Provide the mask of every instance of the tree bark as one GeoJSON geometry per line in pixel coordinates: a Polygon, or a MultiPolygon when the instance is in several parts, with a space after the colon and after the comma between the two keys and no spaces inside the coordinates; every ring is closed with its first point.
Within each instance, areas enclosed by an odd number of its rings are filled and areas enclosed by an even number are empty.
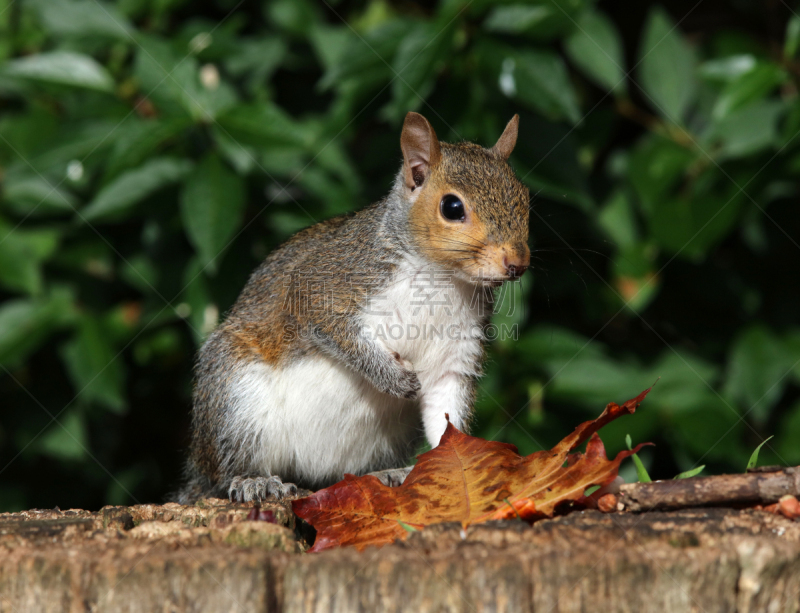
{"type": "Polygon", "coordinates": [[[578,512],[529,525],[518,521],[495,522],[462,530],[459,525],[442,524],[411,535],[405,542],[360,553],[346,548],[315,554],[302,553],[287,505],[268,505],[280,523],[247,521],[249,506],[206,500],[200,506],[158,505],[107,508],[98,513],[47,511],[0,515],[0,611],[109,612],[186,611],[348,612],[352,611],[483,612],[652,611],[656,612],[797,611],[800,607],[800,523],[759,511],[709,508],[639,514],[578,512]]]}
{"type": "Polygon", "coordinates": [[[800,496],[800,466],[770,471],[761,471],[742,474],[733,474],[646,483],[633,483],[620,486],[619,501],[621,505],[620,509],[636,512],[656,510],[667,510],[701,506],[770,504],[776,502],[784,495],[800,496]]]}

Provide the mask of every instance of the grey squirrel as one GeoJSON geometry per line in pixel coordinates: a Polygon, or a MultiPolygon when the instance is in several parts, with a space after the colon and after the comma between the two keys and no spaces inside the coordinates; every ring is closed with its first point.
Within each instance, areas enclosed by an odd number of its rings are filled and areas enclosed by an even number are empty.
{"type": "Polygon", "coordinates": [[[476,379],[481,374],[485,326],[488,322],[494,288],[505,281],[517,279],[528,267],[529,192],[506,163],[516,143],[519,117],[513,117],[495,145],[488,149],[472,143],[441,143],[424,116],[411,112],[405,118],[400,141],[404,161],[388,197],[355,213],[324,221],[299,232],[271,254],[253,274],[230,312],[201,348],[195,370],[191,447],[184,484],[176,499],[185,504],[209,495],[247,501],[292,495],[299,485],[315,489],[340,480],[344,473],[362,474],[406,465],[423,431],[430,445],[436,447],[448,420],[461,430],[468,430],[476,379]]]}

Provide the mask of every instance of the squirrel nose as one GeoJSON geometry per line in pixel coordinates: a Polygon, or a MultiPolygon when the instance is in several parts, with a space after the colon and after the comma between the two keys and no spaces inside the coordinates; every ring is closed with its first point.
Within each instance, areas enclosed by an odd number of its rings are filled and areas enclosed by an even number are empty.
{"type": "Polygon", "coordinates": [[[519,251],[510,257],[506,254],[503,258],[503,264],[510,279],[517,279],[522,276],[528,267],[530,262],[530,253],[527,245],[523,248],[524,253],[520,253],[519,251]]]}
{"type": "Polygon", "coordinates": [[[528,266],[522,259],[517,257],[509,259],[508,256],[504,256],[503,263],[508,275],[510,279],[518,279],[526,270],[528,266]]]}

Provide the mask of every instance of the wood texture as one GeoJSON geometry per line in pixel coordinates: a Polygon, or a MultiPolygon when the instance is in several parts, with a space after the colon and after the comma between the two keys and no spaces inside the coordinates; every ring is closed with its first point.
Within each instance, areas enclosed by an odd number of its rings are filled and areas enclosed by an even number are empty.
{"type": "Polygon", "coordinates": [[[246,521],[249,505],[234,505],[221,501],[205,501],[201,506],[157,505],[107,508],[98,513],[45,511],[0,516],[0,611],[82,612],[86,611],[255,612],[495,612],[650,611],[657,612],[798,611],[800,607],[800,523],[759,511],[710,508],[637,514],[584,511],[532,524],[504,520],[462,530],[458,524],[441,524],[413,534],[407,541],[380,549],[339,549],[316,554],[300,553],[285,505],[270,506],[285,525],[246,521]]]}
{"type": "Polygon", "coordinates": [[[768,504],[776,502],[784,495],[800,496],[800,467],[777,468],[771,472],[761,471],[742,474],[723,475],[647,483],[624,484],[620,488],[619,502],[623,505],[620,509],[634,512],[675,509],[703,506],[768,504]]]}

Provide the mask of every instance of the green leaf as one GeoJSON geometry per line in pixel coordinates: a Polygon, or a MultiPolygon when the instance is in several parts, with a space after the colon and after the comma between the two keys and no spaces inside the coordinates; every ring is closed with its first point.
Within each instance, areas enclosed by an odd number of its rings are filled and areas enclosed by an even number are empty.
{"type": "Polygon", "coordinates": [[[137,365],[144,366],[154,363],[157,358],[161,358],[162,363],[166,357],[166,360],[179,358],[182,344],[182,337],[180,332],[174,327],[162,327],[152,332],[147,335],[136,339],[133,349],[133,355],[137,365]]]}
{"type": "Polygon", "coordinates": [[[658,136],[648,136],[630,153],[628,177],[642,202],[645,213],[652,213],[658,203],[670,197],[674,187],[686,177],[688,168],[697,157],[693,152],[668,139],[658,136]]]}
{"type": "Polygon", "coordinates": [[[720,147],[715,159],[719,161],[727,159],[743,158],[754,154],[766,148],[777,146],[779,138],[778,127],[779,120],[785,109],[784,103],[776,100],[762,100],[730,113],[723,118],[712,123],[707,133],[703,136],[704,140],[718,141],[720,147]]]}
{"type": "MultiPolygon", "coordinates": [[[[634,453],[631,457],[634,463],[636,470],[638,481],[642,483],[650,483],[652,480],[638,455],[634,453]]],[[[626,434],[626,444],[629,450],[633,450],[631,436],[626,434]]]]}
{"type": "MultiPolygon", "coordinates": [[[[30,152],[29,161],[38,172],[35,172],[26,164],[17,171],[21,175],[30,175],[43,176],[54,186],[61,185],[60,190],[64,189],[64,184],[82,185],[88,177],[84,171],[77,179],[66,175],[70,164],[76,164],[85,170],[94,167],[96,163],[106,159],[106,150],[112,143],[119,121],[110,121],[95,117],[97,110],[87,108],[87,113],[93,116],[85,120],[78,115],[66,123],[61,119],[58,131],[45,135],[39,135],[43,140],[30,152]]],[[[105,104],[91,93],[87,97],[95,101],[104,109],[117,109],[116,102],[106,99],[105,104]]],[[[82,100],[79,104],[83,109],[85,92],[74,92],[64,100],[82,100]]],[[[32,134],[40,133],[40,128],[25,121],[21,126],[32,134]]],[[[34,124],[36,119],[48,121],[34,116],[34,124]]]]}
{"type": "Polygon", "coordinates": [[[392,62],[393,71],[392,92],[392,103],[388,113],[396,119],[402,118],[407,111],[419,108],[432,91],[437,73],[445,63],[452,45],[456,22],[454,21],[441,27],[435,22],[421,24],[411,30],[403,39],[392,62]]]}
{"type": "Polygon", "coordinates": [[[626,91],[623,48],[621,39],[612,21],[602,13],[592,10],[582,12],[578,20],[576,31],[565,42],[565,49],[569,57],[587,76],[601,87],[620,93],[626,91]]]}
{"type": "Polygon", "coordinates": [[[783,69],[771,63],[760,63],[756,67],[742,75],[725,86],[712,110],[712,118],[718,121],[726,117],[736,110],[765,97],[786,80],[788,75],[783,69]]]}
{"type": "Polygon", "coordinates": [[[188,117],[172,117],[142,120],[132,117],[115,127],[113,132],[114,144],[110,154],[103,179],[104,185],[123,172],[139,166],[149,157],[153,157],[156,150],[166,141],[174,140],[180,142],[180,138],[191,127],[192,123],[188,117]]]}
{"type": "MultiPolygon", "coordinates": [[[[0,132],[4,136],[0,141],[0,150],[6,160],[15,155],[22,155],[29,159],[43,151],[48,151],[54,140],[58,138],[59,132],[64,129],[63,122],[59,122],[58,117],[54,112],[43,108],[39,105],[26,105],[26,112],[14,112],[8,109],[0,117],[0,132]]],[[[16,171],[30,174],[31,170],[22,166],[16,171]]],[[[3,64],[0,64],[1,73],[3,64]]]]}
{"type": "Polygon", "coordinates": [[[97,319],[92,316],[82,317],[74,337],[62,347],[61,355],[78,397],[83,400],[96,402],[116,413],[122,413],[126,406],[124,386],[124,365],[122,357],[115,348],[110,345],[108,335],[97,319]]]}
{"type": "Polygon", "coordinates": [[[57,248],[59,240],[59,235],[57,231],[50,229],[39,229],[31,230],[20,227],[15,228],[4,223],[0,223],[0,284],[9,289],[34,294],[40,293],[43,287],[41,264],[49,258],[57,248]]]}
{"type": "Polygon", "coordinates": [[[796,328],[790,330],[783,335],[783,342],[786,350],[792,360],[794,360],[793,375],[795,382],[800,383],[800,329],[796,328]]]}
{"type": "Polygon", "coordinates": [[[670,439],[674,435],[675,445],[690,457],[704,457],[707,461],[729,462],[737,457],[747,457],[748,451],[743,448],[741,441],[744,435],[749,429],[745,422],[741,420],[739,412],[724,398],[711,393],[703,401],[702,396],[693,406],[676,410],[676,418],[670,421],[670,439]]]}
{"type": "MultiPolygon", "coordinates": [[[[493,7],[483,25],[484,29],[491,32],[524,36],[537,41],[551,41],[561,38],[574,29],[574,22],[587,4],[582,0],[543,0],[528,4],[520,3],[493,7]]],[[[470,8],[481,10],[470,2],[470,8]]]]}
{"type": "Polygon", "coordinates": [[[326,72],[317,86],[323,90],[335,87],[341,90],[345,84],[366,82],[372,88],[378,83],[388,83],[394,75],[391,69],[391,59],[413,25],[408,19],[393,19],[371,28],[362,35],[357,35],[344,25],[339,30],[325,29],[318,29],[313,32],[311,41],[326,67],[326,72]]]}
{"type": "Polygon", "coordinates": [[[310,144],[310,134],[299,125],[282,109],[269,102],[246,105],[238,105],[227,112],[218,117],[217,123],[227,137],[239,142],[243,145],[250,145],[261,148],[269,148],[277,146],[295,145],[302,146],[310,144]]]}
{"type": "Polygon", "coordinates": [[[683,414],[709,406],[724,403],[717,395],[713,387],[719,379],[720,370],[716,365],[705,361],[692,354],[682,350],[665,349],[657,361],[648,368],[645,376],[651,380],[659,378],[658,393],[652,396],[652,403],[663,413],[673,415],[681,419],[683,414]]]}
{"type": "Polygon", "coordinates": [[[578,346],[569,355],[550,358],[545,365],[547,370],[554,378],[548,387],[549,395],[555,400],[578,402],[588,407],[606,403],[610,397],[634,397],[640,391],[652,383],[652,379],[645,376],[641,368],[634,364],[615,361],[604,355],[596,356],[578,346]]]}
{"type": "Polygon", "coordinates": [[[168,42],[153,36],[140,36],[134,72],[140,82],[143,94],[154,100],[159,108],[172,115],[180,115],[185,112],[196,121],[210,122],[223,112],[236,104],[237,97],[232,87],[220,78],[218,71],[213,65],[208,65],[210,70],[218,75],[212,84],[204,85],[201,78],[201,70],[195,58],[176,51],[168,42]]]}
{"type": "Polygon", "coordinates": [[[39,82],[77,87],[107,92],[113,92],[114,83],[108,72],[90,56],[69,51],[55,51],[47,53],[41,53],[22,58],[9,61],[2,67],[2,74],[39,82]]]}
{"type": "Polygon", "coordinates": [[[545,23],[553,16],[556,9],[542,5],[527,5],[518,4],[514,5],[495,7],[484,22],[484,28],[489,31],[516,34],[522,34],[535,29],[545,23]]]}
{"type": "Polygon", "coordinates": [[[274,37],[260,37],[251,39],[243,38],[239,40],[234,53],[225,59],[225,67],[232,76],[246,78],[249,88],[254,91],[265,86],[269,82],[272,75],[284,60],[288,51],[286,43],[280,38],[274,37]]]}
{"type": "Polygon", "coordinates": [[[638,481],[642,483],[648,483],[652,482],[652,480],[638,455],[639,454],[632,454],[631,458],[635,466],[637,475],[638,481]]]}
{"type": "Polygon", "coordinates": [[[729,354],[725,387],[725,393],[741,404],[744,410],[758,423],[764,423],[781,397],[791,375],[791,370],[796,360],[779,337],[762,324],[755,324],[743,330],[737,337],[729,354]]]}
{"type": "Polygon", "coordinates": [[[185,99],[193,89],[199,65],[194,57],[180,57],[168,42],[157,37],[140,35],[138,39],[139,45],[134,66],[134,75],[138,81],[141,92],[154,102],[161,112],[167,115],[185,116],[188,104],[185,99]]]}
{"type": "Polygon", "coordinates": [[[533,282],[531,276],[523,276],[518,283],[506,283],[500,288],[495,296],[495,302],[490,308],[492,312],[491,317],[491,323],[498,332],[496,337],[492,339],[496,344],[509,346],[514,344],[517,339],[517,332],[524,323],[528,315],[527,306],[533,282]]]}
{"type": "Polygon", "coordinates": [[[181,211],[184,227],[189,239],[194,246],[203,265],[208,265],[211,271],[215,271],[221,254],[240,225],[245,205],[245,186],[241,179],[227,168],[216,154],[210,154],[198,165],[185,183],[181,195],[181,211]]]}
{"type": "Polygon", "coordinates": [[[28,0],[28,4],[36,10],[43,25],[50,33],[56,36],[103,36],[125,40],[129,40],[133,29],[129,22],[114,6],[98,0],[28,0]]]}
{"type": "Polygon", "coordinates": [[[731,184],[727,190],[704,191],[696,184],[691,192],[672,197],[656,205],[648,220],[650,235],[660,246],[687,259],[699,261],[724,237],[729,233],[739,217],[744,197],[735,185],[731,184]]]}
{"type": "Polygon", "coordinates": [[[793,14],[790,18],[787,24],[786,35],[784,46],[784,58],[790,60],[794,58],[800,46],[800,16],[793,14]]]}
{"type": "Polygon", "coordinates": [[[7,174],[3,181],[3,197],[13,211],[23,216],[32,215],[40,216],[50,214],[73,212],[77,204],[77,200],[72,193],[59,186],[57,182],[51,182],[40,176],[16,172],[7,174]]]}
{"type": "Polygon", "coordinates": [[[348,57],[348,47],[354,39],[353,32],[345,26],[333,26],[325,24],[317,24],[309,33],[309,42],[312,46],[321,66],[326,72],[326,76],[323,77],[324,85],[322,79],[317,86],[323,89],[334,85],[340,76],[330,79],[325,78],[348,60],[353,59],[348,57]]]}
{"type": "Polygon", "coordinates": [[[674,479],[685,479],[694,477],[701,473],[705,468],[705,464],[695,468],[681,473],[675,476],[674,479]]]}
{"type": "Polygon", "coordinates": [[[230,136],[230,133],[216,125],[211,127],[211,133],[221,156],[232,166],[239,175],[247,175],[255,168],[258,163],[258,152],[254,147],[244,144],[230,136]]]}
{"type": "Polygon", "coordinates": [[[92,221],[123,218],[132,212],[135,205],[165,186],[181,181],[191,171],[192,163],[188,160],[169,158],[153,158],[140,167],[123,173],[98,193],[94,199],[81,213],[81,218],[86,221],[92,221]]]}
{"type": "Polygon", "coordinates": [[[317,16],[319,9],[316,3],[306,0],[274,0],[266,5],[266,11],[270,18],[277,26],[290,32],[298,36],[304,36],[310,27],[320,19],[317,16]]]}
{"type": "Polygon", "coordinates": [[[696,85],[694,80],[695,66],[694,53],[683,38],[666,12],[661,7],[656,7],[651,10],[647,20],[640,52],[640,65],[639,74],[642,86],[651,105],[668,121],[679,124],[683,122],[690,107],[695,98],[696,85]]]}
{"type": "Polygon", "coordinates": [[[714,166],[706,167],[702,173],[690,173],[690,167],[696,160],[697,154],[663,137],[647,137],[643,142],[630,156],[628,175],[641,200],[642,208],[647,217],[650,237],[660,246],[689,259],[699,260],[705,256],[709,249],[729,232],[739,216],[744,196],[738,188],[714,166]]]}
{"type": "Polygon", "coordinates": [[[756,57],[751,54],[741,54],[718,59],[709,60],[701,64],[698,68],[698,73],[702,78],[714,81],[729,82],[735,80],[745,73],[753,69],[757,63],[756,57]]]}
{"type": "Polygon", "coordinates": [[[582,354],[588,357],[596,359],[603,359],[605,355],[605,346],[598,341],[594,341],[568,329],[552,326],[537,326],[523,335],[518,342],[517,345],[521,353],[530,357],[533,362],[546,362],[553,361],[553,367],[559,368],[563,362],[578,354],[582,354]]]}
{"type": "Polygon", "coordinates": [[[74,317],[74,309],[71,295],[64,291],[56,291],[44,298],[6,301],[0,308],[0,365],[13,368],[23,362],[51,333],[69,323],[74,317]]]}
{"type": "Polygon", "coordinates": [[[638,241],[638,229],[634,209],[629,197],[624,191],[620,190],[613,193],[609,200],[597,216],[598,224],[615,243],[620,248],[633,246],[638,241]]]}
{"type": "Polygon", "coordinates": [[[48,429],[37,442],[37,447],[40,452],[60,460],[71,461],[81,460],[86,454],[88,443],[87,431],[83,416],[78,408],[73,408],[58,418],[48,429]]]}
{"type": "MultiPolygon", "coordinates": [[[[587,215],[595,215],[595,206],[590,192],[585,169],[579,165],[577,143],[573,138],[575,133],[568,124],[548,121],[538,114],[530,114],[521,121],[519,136],[513,155],[516,159],[529,161],[531,169],[521,174],[521,179],[529,186],[534,203],[540,198],[549,198],[565,204],[574,204],[587,215]]],[[[485,142],[493,142],[501,132],[508,118],[503,118],[485,139],[485,142]]],[[[497,71],[491,70],[490,74],[493,78],[500,70],[498,64],[497,71]]],[[[536,207],[531,212],[531,218],[536,219],[536,207]]],[[[501,51],[500,59],[505,55],[501,51]]]]}
{"type": "Polygon", "coordinates": [[[761,449],[773,436],[770,436],[759,444],[753,452],[750,457],[747,463],[746,470],[754,469],[757,465],[759,453],[761,449]]]}
{"type": "Polygon", "coordinates": [[[800,440],[800,402],[797,402],[786,412],[777,429],[777,436],[776,445],[778,455],[790,465],[796,465],[800,463],[800,446],[797,445],[797,441],[800,440]]]}
{"type": "Polygon", "coordinates": [[[120,277],[130,285],[144,294],[157,294],[156,287],[158,283],[160,269],[148,258],[143,253],[129,258],[123,264],[120,269],[120,277]]]}
{"type": "Polygon", "coordinates": [[[590,496],[598,490],[599,490],[601,486],[597,485],[593,485],[595,486],[591,486],[584,491],[584,496],[588,497],[589,496],[590,496]]]}
{"type": "Polygon", "coordinates": [[[410,533],[416,532],[420,531],[416,528],[400,520],[397,520],[398,524],[400,525],[402,529],[410,533]]]}
{"type": "Polygon", "coordinates": [[[550,51],[532,51],[508,52],[503,59],[499,82],[500,89],[505,95],[519,100],[554,121],[567,119],[574,124],[581,118],[575,94],[571,84],[563,61],[557,54],[550,51]]]}

